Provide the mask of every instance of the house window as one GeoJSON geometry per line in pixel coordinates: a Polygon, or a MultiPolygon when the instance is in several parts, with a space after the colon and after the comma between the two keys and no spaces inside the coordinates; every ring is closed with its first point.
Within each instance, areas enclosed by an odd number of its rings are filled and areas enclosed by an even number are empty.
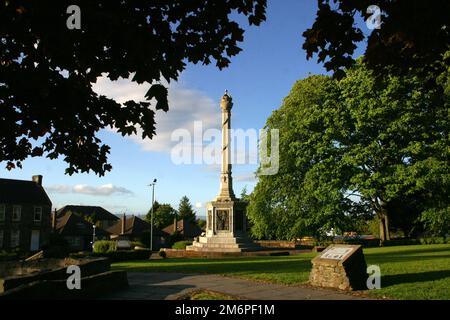
{"type": "Polygon", "coordinates": [[[0,221],[5,221],[6,210],[6,206],[4,204],[0,204],[0,221]]]}
{"type": "Polygon", "coordinates": [[[40,222],[42,219],[42,207],[34,207],[34,221],[36,222],[40,222]]]}
{"type": "Polygon", "coordinates": [[[0,230],[0,248],[3,248],[4,242],[4,230],[0,230]]]}
{"type": "Polygon", "coordinates": [[[11,230],[11,239],[10,244],[11,248],[14,248],[19,247],[20,243],[20,231],[18,230],[11,230]]]}
{"type": "Polygon", "coordinates": [[[13,206],[13,210],[12,221],[20,221],[21,219],[21,206],[13,206]]]}

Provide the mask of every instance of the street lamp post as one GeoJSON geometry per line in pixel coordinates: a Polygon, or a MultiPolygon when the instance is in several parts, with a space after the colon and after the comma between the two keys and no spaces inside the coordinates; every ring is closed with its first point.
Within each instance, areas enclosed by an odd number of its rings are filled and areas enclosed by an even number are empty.
{"type": "Polygon", "coordinates": [[[92,245],[92,249],[94,250],[95,237],[96,233],[95,235],[96,226],[97,225],[93,224],[93,236],[92,245]]]}
{"type": "Polygon", "coordinates": [[[155,185],[157,181],[157,179],[154,179],[152,183],[148,186],[152,186],[152,199],[151,216],[151,224],[150,241],[150,247],[151,253],[153,250],[153,227],[154,209],[154,195],[155,185]]]}

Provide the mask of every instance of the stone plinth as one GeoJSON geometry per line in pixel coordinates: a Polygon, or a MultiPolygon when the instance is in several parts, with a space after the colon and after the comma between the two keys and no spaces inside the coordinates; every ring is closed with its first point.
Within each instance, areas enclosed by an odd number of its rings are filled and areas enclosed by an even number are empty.
{"type": "Polygon", "coordinates": [[[242,252],[262,249],[258,245],[253,243],[247,236],[246,232],[247,224],[245,211],[247,203],[234,198],[232,201],[212,201],[207,204],[207,227],[205,236],[201,237],[190,246],[186,247],[186,250],[192,251],[215,252],[242,252]]]}
{"type": "Polygon", "coordinates": [[[367,282],[367,267],[361,245],[331,245],[324,250],[321,254],[312,260],[312,269],[309,280],[311,285],[322,287],[335,288],[342,290],[360,290],[367,289],[366,280],[367,282]]]}

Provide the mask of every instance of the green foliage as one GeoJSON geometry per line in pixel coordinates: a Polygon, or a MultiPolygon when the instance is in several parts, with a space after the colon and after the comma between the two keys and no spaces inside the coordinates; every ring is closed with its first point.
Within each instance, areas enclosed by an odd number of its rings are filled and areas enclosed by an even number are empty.
{"type": "Polygon", "coordinates": [[[450,205],[445,208],[431,208],[423,212],[420,219],[424,224],[426,230],[430,232],[433,235],[441,236],[445,236],[450,234],[450,205]]]}
{"type": "Polygon", "coordinates": [[[18,253],[14,252],[8,252],[3,250],[1,251],[0,252],[0,261],[10,261],[17,260],[18,258],[18,253]]]}
{"type": "MultiPolygon", "coordinates": [[[[154,217],[153,218],[154,227],[160,229],[161,229],[173,223],[175,217],[177,213],[175,209],[169,204],[161,204],[155,201],[153,208],[154,212],[153,213],[154,217]]],[[[145,217],[145,220],[149,223],[151,223],[151,218],[152,210],[151,208],[145,217]]]]}
{"type": "Polygon", "coordinates": [[[100,240],[99,241],[95,241],[93,249],[94,253],[99,253],[103,254],[104,253],[108,253],[115,252],[117,249],[116,245],[117,245],[116,241],[100,240]]]}
{"type": "Polygon", "coordinates": [[[186,219],[191,222],[195,222],[195,211],[194,211],[189,199],[187,196],[183,196],[180,201],[178,211],[178,219],[186,219]]]}
{"type": "Polygon", "coordinates": [[[172,246],[172,249],[186,249],[186,246],[191,245],[192,245],[192,241],[177,241],[179,242],[175,242],[172,246]]]}
{"type": "Polygon", "coordinates": [[[380,0],[375,2],[368,0],[319,0],[316,18],[312,26],[303,33],[305,40],[303,46],[309,59],[316,53],[319,62],[323,62],[327,70],[333,70],[337,76],[343,75],[346,68],[352,66],[355,62],[352,57],[359,43],[367,38],[363,35],[368,32],[365,59],[371,68],[379,74],[384,74],[386,67],[398,74],[406,73],[412,68],[421,72],[434,72],[436,77],[442,69],[436,68],[435,62],[449,49],[450,33],[448,26],[448,12],[450,12],[450,2],[443,0],[428,2],[420,0],[397,1],[387,0],[380,0]],[[377,5],[383,13],[380,17],[382,23],[381,28],[370,31],[365,24],[356,23],[361,17],[373,19],[374,17],[367,13],[368,7],[373,4],[377,5]]]}
{"type": "MultiPolygon", "coordinates": [[[[275,110],[265,124],[268,129],[280,129],[280,171],[274,176],[261,176],[251,196],[248,214],[252,224],[252,233],[257,238],[289,240],[307,235],[322,237],[326,231],[333,229],[337,232],[352,231],[357,218],[372,219],[374,212],[383,224],[385,232],[388,218],[393,217],[390,227],[400,226],[412,230],[417,217],[422,211],[444,209],[448,204],[450,186],[449,171],[449,97],[439,85],[427,86],[432,76],[425,78],[414,73],[403,76],[388,74],[376,77],[360,60],[355,67],[347,71],[347,76],[339,81],[325,76],[312,76],[297,82],[279,110],[275,110]]],[[[381,239],[387,239],[387,234],[381,234],[381,239]]]]}
{"type": "Polygon", "coordinates": [[[66,11],[72,0],[29,2],[2,1],[0,5],[1,18],[0,67],[0,97],[2,113],[0,120],[0,162],[5,161],[8,169],[22,166],[22,161],[31,156],[46,156],[51,159],[61,158],[68,163],[67,174],[92,171],[101,176],[112,169],[107,157],[111,149],[97,137],[100,130],[112,126],[123,136],[135,134],[141,129],[142,138],[152,138],[155,134],[155,110],[168,111],[168,90],[160,82],[177,79],[188,63],[214,64],[220,69],[228,66],[231,58],[241,51],[238,45],[244,38],[244,30],[237,21],[244,23],[245,19],[251,25],[258,25],[265,20],[266,0],[193,2],[161,0],[156,3],[141,1],[80,0],[75,2],[81,7],[81,30],[68,30],[66,22],[70,16],[66,11]],[[138,84],[146,83],[149,89],[140,99],[126,101],[122,103],[95,92],[93,86],[102,75],[113,81],[125,77],[138,84]],[[151,106],[152,97],[157,103],[151,106]]]}
{"type": "Polygon", "coordinates": [[[128,261],[139,260],[148,260],[151,256],[152,252],[148,249],[146,250],[126,250],[112,251],[104,253],[94,253],[94,255],[110,258],[112,262],[128,261]]]}
{"type": "Polygon", "coordinates": [[[207,224],[206,220],[200,219],[200,218],[196,220],[196,223],[202,230],[206,228],[206,224],[207,224]]]}

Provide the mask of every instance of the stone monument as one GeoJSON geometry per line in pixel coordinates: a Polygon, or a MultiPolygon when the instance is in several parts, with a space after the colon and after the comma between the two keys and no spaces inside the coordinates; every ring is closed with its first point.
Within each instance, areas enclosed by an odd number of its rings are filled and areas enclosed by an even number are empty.
{"type": "Polygon", "coordinates": [[[310,275],[309,281],[311,285],[323,287],[335,288],[343,290],[360,290],[367,289],[367,267],[361,245],[330,245],[318,256],[311,261],[313,266],[310,275]]]}
{"type": "Polygon", "coordinates": [[[233,105],[231,97],[226,90],[221,99],[222,129],[222,157],[219,194],[210,202],[206,204],[207,216],[206,234],[198,238],[191,246],[187,246],[186,250],[193,251],[216,252],[235,252],[252,251],[261,248],[252,242],[247,236],[246,231],[247,226],[246,213],[246,209],[247,203],[235,197],[232,185],[232,170],[230,146],[231,110],[233,105]]]}

